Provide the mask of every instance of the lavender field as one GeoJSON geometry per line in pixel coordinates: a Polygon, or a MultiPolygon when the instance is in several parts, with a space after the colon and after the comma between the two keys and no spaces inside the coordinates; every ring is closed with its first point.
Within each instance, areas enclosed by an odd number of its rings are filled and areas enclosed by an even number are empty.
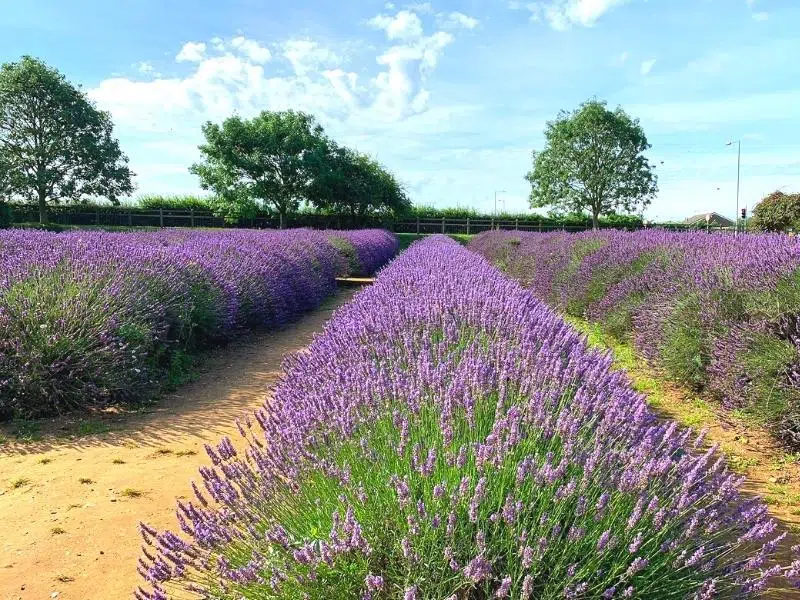
{"type": "MultiPolygon", "coordinates": [[[[206,447],[212,464],[202,468],[190,499],[179,501],[177,533],[141,526],[145,545],[138,569],[144,580],[136,598],[305,599],[339,598],[425,600],[605,598],[697,599],[753,597],[770,586],[797,583],[800,563],[782,564],[772,559],[782,535],[761,501],[739,494],[742,478],[730,471],[714,447],[706,450],[700,437],[656,418],[622,372],[612,370],[610,356],[593,350],[557,313],[479,256],[440,235],[413,245],[378,276],[377,282],[339,310],[306,351],[287,360],[283,379],[262,409],[238,425],[243,439],[206,447]]],[[[560,269],[559,237],[553,236],[553,251],[539,251],[534,283],[557,293],[560,269]]],[[[496,235],[481,237],[479,246],[511,272],[518,272],[516,240],[496,235]]],[[[763,242],[775,255],[776,274],[786,249],[776,242],[763,242]]]]}
{"type": "Polygon", "coordinates": [[[800,446],[800,241],[787,235],[748,235],[734,236],[676,233],[656,230],[632,233],[617,231],[539,234],[496,232],[481,234],[470,243],[470,248],[490,259],[549,304],[570,315],[598,322],[615,338],[632,341],[639,353],[675,381],[717,398],[729,408],[741,409],[770,426],[789,446],[800,446]]]}
{"type": "Polygon", "coordinates": [[[269,231],[174,231],[131,233],[78,232],[60,234],[9,229],[0,233],[0,418],[41,417],[74,409],[146,398],[166,383],[181,381],[195,351],[229,340],[245,329],[279,327],[316,307],[335,290],[336,275],[373,273],[395,255],[398,245],[394,235],[378,230],[326,233],[309,230],[269,231]]]}

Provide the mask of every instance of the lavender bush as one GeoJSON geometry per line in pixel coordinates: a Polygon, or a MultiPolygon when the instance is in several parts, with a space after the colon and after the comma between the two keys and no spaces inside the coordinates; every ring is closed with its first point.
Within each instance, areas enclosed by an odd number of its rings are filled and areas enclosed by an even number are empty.
{"type": "MultiPolygon", "coordinates": [[[[335,289],[335,276],[350,270],[344,253],[336,249],[326,233],[303,230],[282,232],[177,230],[151,233],[111,233],[89,232],[57,234],[45,232],[12,230],[0,233],[0,416],[41,416],[80,406],[143,398],[166,378],[179,378],[190,351],[228,339],[243,328],[280,326],[316,306],[335,289]]],[[[343,244],[358,259],[353,268],[369,272],[388,260],[398,245],[393,235],[380,231],[366,231],[351,235],[343,244]]]]}
{"type": "Polygon", "coordinates": [[[202,468],[192,501],[179,502],[177,516],[182,533],[160,532],[142,524],[144,543],[139,569],[147,583],[135,592],[139,600],[192,597],[222,599],[396,599],[729,598],[751,597],[777,578],[796,579],[800,562],[784,568],[769,561],[781,537],[761,502],[739,495],[740,477],[730,473],[715,449],[702,450],[702,437],[655,419],[623,373],[612,371],[610,356],[588,349],[582,338],[546,306],[483,259],[440,235],[415,243],[349,304],[338,311],[307,351],[287,359],[284,377],[265,407],[239,425],[244,443],[237,448],[228,438],[207,450],[213,465],[202,468]]]}
{"type": "Polygon", "coordinates": [[[490,232],[476,237],[470,246],[530,286],[539,297],[570,314],[600,321],[615,336],[632,339],[641,353],[679,382],[715,394],[732,406],[743,407],[774,426],[789,441],[800,445],[800,336],[797,329],[800,312],[800,241],[782,235],[744,235],[737,237],[699,233],[675,233],[653,230],[633,233],[614,231],[540,234],[511,232],[490,232]]]}
{"type": "Polygon", "coordinates": [[[399,241],[395,235],[384,230],[348,230],[329,233],[329,239],[348,256],[350,264],[349,273],[353,275],[373,275],[395,255],[399,248],[399,241]]]}

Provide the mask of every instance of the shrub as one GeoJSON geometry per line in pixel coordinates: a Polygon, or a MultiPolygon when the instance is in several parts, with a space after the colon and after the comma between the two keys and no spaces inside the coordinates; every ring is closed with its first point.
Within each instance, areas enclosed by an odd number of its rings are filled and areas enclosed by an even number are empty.
{"type": "Polygon", "coordinates": [[[11,206],[6,202],[0,200],[0,229],[6,228],[11,226],[13,222],[13,215],[11,206]]]}
{"type": "Polygon", "coordinates": [[[441,235],[416,243],[378,277],[377,282],[336,314],[304,354],[292,356],[270,402],[239,426],[248,446],[241,454],[228,438],[207,450],[214,467],[201,468],[202,486],[194,486],[196,501],[179,503],[178,520],[186,538],[141,525],[146,547],[138,570],[152,587],[136,591],[137,598],[180,598],[187,592],[218,599],[424,599],[698,598],[751,596],[765,587],[770,576],[798,574],[780,566],[764,567],[781,539],[761,502],[738,495],[741,479],[729,471],[714,449],[700,450],[702,438],[656,419],[622,373],[612,371],[610,356],[588,349],[583,339],[543,304],[483,260],[441,235]]]}
{"type": "Polygon", "coordinates": [[[399,249],[399,241],[395,235],[385,230],[352,230],[348,231],[339,231],[329,234],[329,238],[334,245],[347,256],[350,262],[350,272],[354,275],[369,275],[373,274],[393,257],[399,249]]]}
{"type": "MultiPolygon", "coordinates": [[[[347,270],[345,259],[329,242],[326,234],[309,230],[273,231],[169,231],[128,234],[89,232],[63,233],[11,230],[0,236],[0,417],[30,417],[43,416],[86,405],[138,400],[157,390],[165,382],[180,382],[191,364],[184,354],[229,339],[243,328],[276,328],[314,308],[335,289],[334,276],[347,270]]],[[[354,250],[389,259],[396,242],[390,234],[368,233],[353,237],[354,250]],[[368,247],[361,249],[361,238],[368,247]]],[[[366,264],[366,268],[378,268],[375,262],[366,264]]]]}
{"type": "Polygon", "coordinates": [[[139,207],[153,210],[157,209],[186,210],[211,211],[213,207],[213,198],[200,196],[186,195],[143,195],[136,198],[136,203],[139,207]]]}
{"type": "Polygon", "coordinates": [[[468,246],[499,264],[548,303],[574,316],[586,317],[599,322],[608,333],[633,341],[640,353],[676,381],[719,397],[727,404],[742,407],[772,423],[782,436],[800,443],[800,380],[795,381],[793,373],[800,372],[800,332],[796,334],[792,325],[800,311],[800,242],[789,236],[767,235],[738,237],[700,233],[670,233],[658,229],[633,233],[614,231],[540,234],[532,233],[515,234],[520,243],[501,257],[498,249],[510,239],[507,233],[491,232],[479,235],[468,246]]]}

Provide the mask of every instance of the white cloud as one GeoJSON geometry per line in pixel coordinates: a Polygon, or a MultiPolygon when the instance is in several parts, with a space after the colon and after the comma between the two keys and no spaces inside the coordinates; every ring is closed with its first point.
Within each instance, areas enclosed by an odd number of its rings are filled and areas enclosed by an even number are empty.
{"type": "Polygon", "coordinates": [[[395,8],[395,4],[391,2],[386,2],[384,6],[385,9],[388,10],[392,10],[395,8]]]}
{"type": "Polygon", "coordinates": [[[254,62],[257,63],[267,63],[271,58],[270,50],[253,40],[248,39],[243,36],[237,36],[232,39],[230,43],[231,47],[237,50],[254,62]]]}
{"type": "Polygon", "coordinates": [[[765,12],[756,12],[752,14],[752,18],[757,21],[765,21],[769,19],[769,13],[765,12]]]}
{"type": "Polygon", "coordinates": [[[643,61],[640,66],[640,72],[642,76],[646,76],[650,73],[656,62],[656,59],[648,59],[650,60],[643,61]]]}
{"type": "Polygon", "coordinates": [[[384,29],[387,41],[377,48],[361,46],[374,52],[357,72],[348,67],[352,45],[330,47],[312,38],[295,38],[272,44],[239,36],[188,43],[182,50],[181,61],[188,63],[188,72],[171,78],[152,72],[106,78],[87,92],[100,108],[111,112],[116,132],[128,155],[141,193],[153,192],[174,193],[197,191],[197,182],[185,169],[200,158],[197,146],[203,142],[201,126],[206,121],[219,122],[235,113],[247,119],[264,110],[303,110],[315,115],[335,139],[377,156],[404,177],[410,166],[403,167],[410,153],[415,154],[444,132],[463,129],[463,109],[456,124],[454,107],[436,102],[427,84],[448,46],[454,41],[454,32],[416,29],[411,18],[403,27],[389,24],[384,29]],[[267,47],[272,51],[269,63],[259,50],[267,47]]]}
{"type": "Polygon", "coordinates": [[[341,62],[341,58],[333,51],[309,39],[293,39],[283,43],[281,47],[284,57],[292,64],[294,72],[299,76],[304,76],[310,72],[333,66],[341,62]]]}
{"type": "Polygon", "coordinates": [[[420,14],[425,14],[434,12],[431,3],[427,2],[421,2],[419,3],[413,3],[405,5],[405,8],[420,14]]]}
{"type": "Polygon", "coordinates": [[[206,49],[206,44],[202,42],[186,42],[183,46],[176,57],[176,61],[181,62],[199,62],[203,59],[206,49]]]}
{"type": "Polygon", "coordinates": [[[148,61],[142,61],[134,64],[133,66],[138,72],[144,75],[148,75],[155,74],[154,68],[152,64],[148,61]]]}
{"type": "Polygon", "coordinates": [[[623,64],[627,61],[629,57],[629,53],[627,51],[623,51],[617,58],[617,64],[621,65],[623,64]]]}
{"type": "Polygon", "coordinates": [[[438,15],[439,21],[443,27],[473,29],[479,25],[479,20],[460,12],[450,12],[452,13],[438,15]]]}
{"type": "Polygon", "coordinates": [[[420,19],[416,13],[406,10],[401,10],[393,17],[385,15],[379,15],[369,20],[368,24],[377,29],[381,29],[385,31],[389,39],[407,40],[421,37],[423,32],[422,23],[420,19]]]}
{"type": "Polygon", "coordinates": [[[374,108],[375,112],[391,119],[397,119],[425,110],[430,94],[423,86],[425,77],[435,67],[444,48],[453,41],[453,36],[445,32],[438,32],[410,44],[394,46],[377,58],[377,63],[387,68],[373,80],[379,91],[374,108]]]}
{"type": "MultiPolygon", "coordinates": [[[[593,26],[600,17],[614,7],[625,3],[630,0],[549,0],[545,2],[536,2],[526,5],[527,9],[531,11],[533,20],[546,20],[552,28],[561,31],[569,29],[572,25],[593,26]]],[[[514,4],[519,7],[519,2],[514,4]]]]}

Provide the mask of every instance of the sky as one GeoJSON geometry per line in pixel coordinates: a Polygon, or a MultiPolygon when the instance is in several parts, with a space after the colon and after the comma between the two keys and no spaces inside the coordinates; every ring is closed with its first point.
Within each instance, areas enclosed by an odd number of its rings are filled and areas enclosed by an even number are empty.
{"type": "Polygon", "coordinates": [[[41,58],[80,85],[100,108],[111,112],[120,143],[136,175],[137,194],[200,193],[199,183],[187,167],[198,159],[204,121],[218,122],[235,113],[247,118],[263,110],[299,109],[314,114],[334,139],[375,157],[402,180],[416,205],[459,206],[493,212],[497,193],[498,209],[527,212],[529,187],[523,176],[531,167],[531,150],[543,148],[545,122],[595,96],[639,119],[652,146],[648,154],[658,173],[660,191],[644,215],[651,220],[677,219],[711,210],[732,217],[736,206],[737,142],[741,141],[741,205],[750,208],[771,190],[800,191],[800,41],[800,1],[787,0],[446,0],[409,4],[397,1],[257,0],[118,0],[114,2],[79,0],[0,0],[0,62],[13,61],[26,53],[41,58]]]}

